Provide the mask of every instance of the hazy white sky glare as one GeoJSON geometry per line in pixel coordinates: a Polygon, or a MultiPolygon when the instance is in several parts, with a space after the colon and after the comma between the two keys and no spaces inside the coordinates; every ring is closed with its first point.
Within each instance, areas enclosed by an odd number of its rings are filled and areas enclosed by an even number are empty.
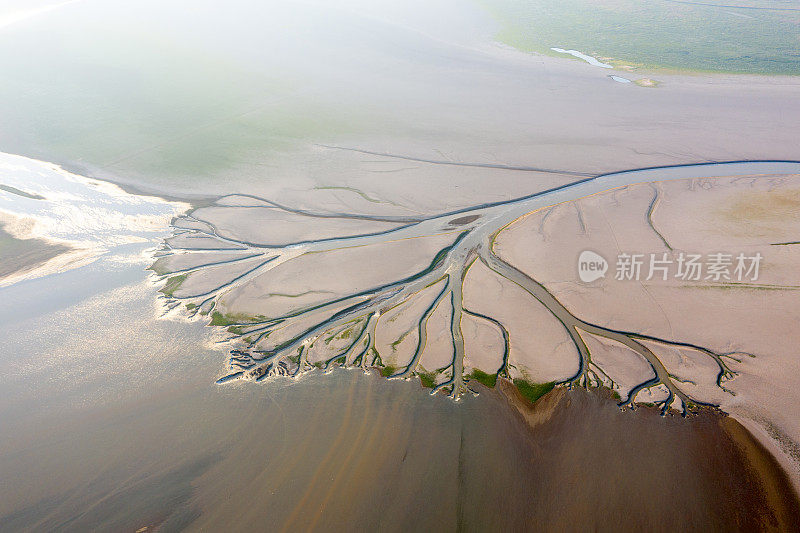
{"type": "Polygon", "coordinates": [[[16,23],[36,16],[62,7],[71,4],[75,3],[82,0],[67,0],[61,2],[46,4],[35,8],[23,9],[19,9],[13,6],[7,9],[6,6],[0,5],[0,29],[1,29],[16,23]]]}

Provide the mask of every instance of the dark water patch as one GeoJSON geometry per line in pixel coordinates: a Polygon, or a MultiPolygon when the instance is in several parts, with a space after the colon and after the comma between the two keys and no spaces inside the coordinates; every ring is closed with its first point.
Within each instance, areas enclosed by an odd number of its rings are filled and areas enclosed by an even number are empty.
{"type": "Polygon", "coordinates": [[[470,215],[458,218],[457,218],[450,221],[449,224],[453,226],[460,225],[464,225],[472,222],[480,218],[480,215],[470,215]]]}
{"type": "Polygon", "coordinates": [[[51,243],[40,239],[18,239],[5,232],[0,225],[0,279],[18,273],[30,270],[61,254],[72,250],[69,246],[51,243]]]}
{"type": "Polygon", "coordinates": [[[46,198],[42,196],[37,194],[33,194],[8,185],[0,184],[0,190],[4,191],[24,197],[29,199],[42,200],[46,198]]]}
{"type": "Polygon", "coordinates": [[[63,524],[43,525],[49,530],[55,529],[79,531],[101,530],[112,531],[122,531],[133,525],[150,529],[172,519],[174,514],[185,519],[187,514],[192,515],[190,501],[193,491],[192,483],[220,458],[216,455],[210,455],[176,467],[161,474],[132,480],[111,490],[108,495],[83,513],[63,524]]]}
{"type": "Polygon", "coordinates": [[[338,369],[329,373],[311,372],[295,383],[278,379],[264,387],[209,387],[202,382],[92,416],[46,435],[46,447],[29,446],[19,453],[21,471],[11,475],[26,491],[47,489],[46,465],[69,465],[80,459],[80,473],[48,500],[0,515],[3,525],[18,528],[133,530],[156,525],[162,530],[312,530],[566,530],[679,531],[793,529],[800,514],[792,488],[771,457],[729,419],[711,411],[694,417],[660,417],[655,409],[620,412],[613,400],[579,390],[568,393],[559,388],[523,408],[501,392],[506,382],[459,402],[432,395],[415,383],[338,369]]]}
{"type": "Polygon", "coordinates": [[[502,393],[490,393],[504,417],[510,415],[503,407],[511,407],[511,415],[524,433],[530,461],[519,475],[527,477],[531,494],[538,494],[537,503],[528,507],[529,520],[542,530],[562,528],[573,530],[727,531],[800,530],[800,504],[789,479],[775,460],[738,422],[715,410],[706,410],[686,418],[676,415],[660,416],[657,409],[649,408],[621,411],[608,393],[596,391],[557,389],[532,406],[521,400],[511,387],[505,386],[502,393]]]}

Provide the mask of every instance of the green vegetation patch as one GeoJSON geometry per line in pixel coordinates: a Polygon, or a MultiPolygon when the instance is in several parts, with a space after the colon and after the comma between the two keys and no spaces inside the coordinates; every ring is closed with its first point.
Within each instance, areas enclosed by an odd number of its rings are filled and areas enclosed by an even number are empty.
{"type": "Polygon", "coordinates": [[[553,47],[578,50],[618,67],[623,66],[685,70],[777,74],[800,74],[800,49],[797,36],[800,32],[800,11],[780,0],[693,2],[651,0],[479,0],[502,25],[496,39],[521,50],[569,57],[549,50],[553,47]]]}
{"type": "Polygon", "coordinates": [[[436,380],[437,372],[428,372],[423,370],[421,371],[417,371],[416,373],[420,380],[421,385],[426,388],[433,388],[436,384],[436,380]]]}
{"type": "Polygon", "coordinates": [[[170,297],[174,296],[174,292],[178,290],[182,284],[187,278],[187,274],[181,274],[183,275],[178,275],[168,278],[166,283],[164,287],[160,289],[160,292],[170,297]]]}
{"type": "Polygon", "coordinates": [[[397,371],[397,367],[394,366],[389,364],[381,367],[380,372],[383,377],[388,377],[392,375],[397,371]]]}
{"type": "Polygon", "coordinates": [[[634,81],[637,86],[648,88],[654,88],[660,86],[661,82],[657,80],[654,80],[650,78],[642,78],[634,81]]]}
{"type": "MultiPolygon", "coordinates": [[[[396,351],[398,346],[402,343],[411,332],[413,330],[409,330],[404,333],[398,338],[390,344],[390,348],[391,347],[393,352],[395,352],[396,351]]],[[[393,318],[395,318],[400,315],[397,315],[393,318]]]]}
{"type": "Polygon", "coordinates": [[[352,338],[354,334],[354,329],[352,326],[348,328],[329,336],[324,339],[324,344],[328,345],[335,340],[337,341],[346,340],[352,338]]]}
{"type": "Polygon", "coordinates": [[[513,384],[517,387],[518,390],[529,402],[534,403],[540,398],[552,390],[555,386],[555,382],[541,383],[536,383],[530,382],[524,379],[519,378],[513,380],[513,384]]]}
{"type": "Polygon", "coordinates": [[[353,328],[348,328],[339,333],[335,338],[338,340],[343,340],[350,339],[353,335],[354,331],[353,328]]]}
{"type": "Polygon", "coordinates": [[[492,388],[496,385],[497,378],[497,374],[489,374],[482,371],[478,369],[473,369],[473,370],[468,377],[477,381],[487,387],[492,388]]]}
{"type": "MultiPolygon", "coordinates": [[[[262,316],[251,316],[243,313],[231,314],[224,314],[218,311],[214,311],[211,315],[212,319],[211,320],[210,325],[215,326],[232,326],[243,323],[253,323],[266,318],[262,316]]],[[[229,331],[233,332],[230,327],[229,331]]]]}

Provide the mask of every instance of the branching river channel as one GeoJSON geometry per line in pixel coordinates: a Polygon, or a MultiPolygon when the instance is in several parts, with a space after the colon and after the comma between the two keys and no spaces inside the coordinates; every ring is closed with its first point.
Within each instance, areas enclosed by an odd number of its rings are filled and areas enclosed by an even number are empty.
{"type": "MultiPolygon", "coordinates": [[[[703,399],[689,396],[651,348],[652,344],[697,350],[717,365],[716,385],[724,390],[726,381],[736,376],[729,363],[749,354],[722,353],[677,339],[660,338],[632,331],[615,330],[588,322],[572,313],[543,285],[496,254],[493,248],[498,234],[523,215],[561,203],[633,184],[678,179],[761,174],[800,174],[799,162],[767,161],[743,161],[642,169],[595,176],[508,201],[485,204],[424,218],[319,212],[296,209],[259,197],[239,194],[222,197],[214,204],[242,210],[258,207],[316,219],[368,221],[393,225],[386,231],[277,244],[257,243],[231,237],[225,228],[204,219],[197,209],[174,220],[174,232],[159,252],[154,269],[161,279],[166,279],[165,293],[171,309],[182,304],[191,316],[212,315],[223,296],[293,259],[310,254],[432,235],[451,234],[453,239],[433,256],[424,268],[402,279],[386,279],[383,284],[296,308],[279,316],[232,318],[217,324],[228,328],[234,343],[228,364],[230,371],[218,383],[241,379],[261,381],[272,376],[295,376],[315,367],[344,366],[379,367],[388,378],[407,378],[421,374],[420,359],[425,349],[428,320],[440,304],[450,306],[450,333],[453,357],[448,366],[436,369],[437,378],[429,383],[432,391],[446,393],[457,399],[470,389],[471,374],[467,374],[462,319],[467,315],[484,322],[501,334],[505,346],[501,364],[488,372],[502,378],[510,378],[510,347],[514,340],[501,320],[465,307],[462,289],[467,271],[478,262],[495,274],[517,285],[529,294],[531,305],[542,305],[562,324],[579,357],[576,373],[556,384],[584,386],[609,385],[608,372],[596,363],[581,335],[582,331],[622,344],[643,358],[652,369],[652,376],[630,388],[619,404],[630,407],[641,390],[660,386],[667,394],[657,403],[664,413],[671,408],[685,413],[695,405],[713,405],[703,399]],[[376,327],[386,313],[431,287],[437,287],[434,299],[415,317],[416,347],[411,358],[398,367],[384,364],[376,344],[376,327]],[[209,269],[237,265],[247,263],[213,287],[192,285],[192,276],[209,269]],[[309,352],[324,342],[330,352],[322,359],[309,360],[309,352]],[[295,326],[291,335],[272,335],[290,325],[295,326]],[[333,338],[346,339],[345,344],[329,342],[333,338]],[[183,262],[169,263],[178,256],[183,262]]],[[[263,228],[268,238],[270,228],[263,228]]]]}

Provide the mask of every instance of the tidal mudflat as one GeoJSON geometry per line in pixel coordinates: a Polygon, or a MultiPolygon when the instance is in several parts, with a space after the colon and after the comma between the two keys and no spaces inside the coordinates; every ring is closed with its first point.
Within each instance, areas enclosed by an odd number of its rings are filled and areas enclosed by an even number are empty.
{"type": "MultiPolygon", "coordinates": [[[[610,71],[561,55],[549,57],[498,46],[494,37],[505,26],[480,6],[454,0],[402,2],[394,0],[321,2],[232,0],[224,9],[187,0],[76,2],[0,29],[0,66],[7,80],[0,88],[0,141],[3,151],[58,163],[78,173],[135,185],[141,190],[183,197],[190,193],[216,197],[232,193],[255,194],[296,208],[336,194],[344,211],[362,212],[379,207],[426,215],[519,196],[566,181],[565,174],[550,174],[547,169],[589,175],[651,166],[748,159],[799,159],[800,79],[790,76],[667,73],[638,67],[634,74],[618,69],[619,76],[660,81],[655,89],[609,82],[610,71]],[[354,189],[387,204],[372,203],[346,190],[354,189]],[[531,167],[525,172],[488,167],[531,167]],[[325,147],[356,148],[362,152],[325,147]]],[[[589,44],[555,34],[547,38],[545,49],[556,46],[600,57],[589,44]]],[[[675,3],[648,3],[647,10],[673,9],[675,3]]],[[[596,19],[593,9],[580,10],[586,25],[596,19]]],[[[719,43],[731,42],[718,32],[708,35],[719,43]]],[[[717,29],[736,31],[737,26],[721,23],[717,29]]],[[[786,29],[779,37],[789,39],[798,32],[786,29]]],[[[758,61],[772,66],[771,55],[758,61]]]]}
{"type": "MultiPolygon", "coordinates": [[[[162,239],[175,243],[169,232],[170,213],[188,206],[159,201],[161,230],[141,233],[139,240],[121,239],[90,263],[59,274],[22,281],[1,289],[6,305],[2,313],[2,431],[0,525],[8,530],[77,530],[245,528],[268,521],[279,529],[349,527],[396,529],[431,527],[439,529],[542,526],[635,527],[666,523],[685,529],[792,526],[797,505],[787,477],[761,446],[721,413],[703,411],[685,418],[653,408],[620,411],[609,389],[554,389],[531,407],[518,388],[499,378],[495,383],[473,371],[496,357],[501,365],[499,323],[511,331],[508,376],[536,362],[518,359],[518,347],[533,355],[550,349],[517,344],[513,318],[498,317],[473,326],[484,335],[481,348],[471,344],[459,403],[442,395],[433,396],[415,380],[385,379],[378,371],[403,361],[387,358],[386,365],[363,369],[308,367],[296,377],[273,376],[259,384],[234,381],[217,387],[213,383],[233,342],[226,327],[204,327],[215,315],[186,320],[189,310],[169,304],[194,283],[191,273],[159,302],[151,274],[145,271],[162,239]],[[584,509],[604,507],[602,520],[584,509]],[[676,487],[670,498],[663,498],[665,487],[676,487]]],[[[448,216],[442,234],[457,238],[449,227],[472,232],[494,207],[448,216]]],[[[430,318],[426,350],[444,352],[451,328],[430,318]]],[[[408,305],[393,322],[389,313],[383,318],[395,328],[424,314],[426,306],[408,305]]],[[[209,254],[241,254],[241,250],[200,250],[207,237],[201,235],[188,259],[209,254]]],[[[130,197],[118,189],[115,196],[132,211],[153,199],[130,197]]],[[[173,230],[189,242],[193,233],[184,216],[174,220],[173,230]]],[[[70,198],[90,193],[92,180],[78,180],[70,198]]],[[[308,304],[285,289],[277,298],[308,304]]],[[[391,354],[390,330],[379,349],[391,354]]],[[[465,325],[463,337],[470,344],[475,338],[465,325]]],[[[334,217],[334,231],[348,230],[334,217]]],[[[327,234],[329,246],[344,242],[327,234]]],[[[546,331],[533,329],[544,343],[546,331]]],[[[328,342],[330,350],[345,339],[328,342]]],[[[222,217],[229,224],[242,218],[222,217]]],[[[625,369],[626,363],[603,368],[625,369]]],[[[753,173],[746,164],[738,172],[753,173]]],[[[560,209],[575,210],[568,201],[560,209]]],[[[217,204],[202,209],[215,213],[217,204]]]]}
{"type": "Polygon", "coordinates": [[[237,379],[270,382],[338,366],[377,369],[389,379],[416,379],[425,387],[456,399],[477,392],[475,387],[505,381],[533,400],[557,386],[600,388],[617,397],[620,406],[654,405],[663,414],[704,415],[709,408],[731,413],[752,429],[796,482],[798,476],[795,378],[784,370],[795,365],[791,325],[796,319],[796,251],[789,242],[797,226],[798,162],[743,162],[648,169],[587,178],[522,198],[420,219],[298,210],[257,197],[233,194],[179,218],[152,268],[166,281],[163,290],[171,309],[225,329],[233,345],[222,385],[237,379]],[[589,248],[619,255],[630,250],[659,253],[664,261],[689,249],[704,254],[740,248],[764,260],[757,283],[703,275],[692,282],[667,277],[580,284],[574,276],[580,250],[589,248]],[[300,232],[306,226],[319,234],[319,239],[300,232]],[[363,221],[360,234],[346,225],[363,221]]]}
{"type": "MultiPolygon", "coordinates": [[[[0,149],[60,165],[0,154],[0,366],[0,530],[335,530],[796,529],[798,468],[797,299],[800,81],[795,77],[666,71],[597,40],[589,30],[573,40],[571,30],[620,14],[582,10],[580,1],[563,8],[570,31],[543,32],[530,23],[511,41],[502,9],[516,2],[356,0],[200,3],[188,0],[8,1],[0,8],[0,149]],[[627,253],[679,265],[682,257],[722,253],[761,258],[758,279],[647,277],[615,280],[617,257],[627,253]],[[570,57],[527,53],[531,31],[553,44],[591,56],[615,69],[599,68],[570,57]],[[581,282],[578,269],[584,251],[606,275],[581,282]]],[[[690,27],[705,8],[710,49],[681,55],[693,65],[726,62],[727,13],[686,3],[690,27]]],[[[785,31],[762,55],[748,55],[731,70],[765,73],[794,68],[785,31]]],[[[763,12],[741,18],[739,49],[752,49],[764,24],[790,28],[797,18],[763,12]]],[[[662,31],[634,51],[642,57],[665,44],[662,31]]],[[[648,21],[657,20],[663,4],[647,4],[648,21]]],[[[629,27],[610,40],[631,43],[629,27]]]]}
{"type": "MultiPolygon", "coordinates": [[[[256,196],[230,195],[179,218],[152,268],[167,281],[162,290],[174,308],[182,304],[194,316],[209,316],[212,324],[224,327],[242,346],[233,351],[229,365],[232,373],[220,379],[296,375],[311,366],[327,367],[335,363],[365,367],[380,365],[389,377],[419,376],[437,391],[444,390],[457,399],[466,391],[469,373],[545,382],[609,385],[631,405],[639,392],[662,387],[666,396],[658,402],[665,409],[686,410],[690,404],[719,404],[702,391],[690,399],[648,344],[661,344],[666,348],[695,350],[716,369],[711,383],[724,391],[723,382],[735,374],[729,366],[751,352],[707,348],[678,339],[671,331],[655,337],[648,331],[605,327],[576,317],[549,289],[516,265],[544,258],[527,239],[544,231],[544,221],[558,209],[574,210],[582,227],[582,246],[602,245],[587,225],[581,198],[619,200],[622,194],[645,187],[651,203],[622,211],[642,226],[631,238],[643,246],[656,237],[661,250],[676,251],[653,221],[655,208],[662,203],[661,185],[682,177],[679,187],[695,201],[694,183],[702,181],[701,191],[745,183],[755,198],[757,212],[770,212],[768,202],[788,202],[785,215],[794,217],[792,196],[800,164],[783,162],[743,162],[633,171],[588,178],[518,199],[420,218],[296,210],[256,196]],[[592,362],[584,335],[622,344],[641,358],[644,369],[639,377],[609,378],[610,370],[592,362]],[[525,339],[538,321],[556,346],[535,358],[544,338],[525,339]],[[519,289],[543,308],[540,318],[509,294],[519,289]],[[782,187],[788,187],[788,200],[782,200],[782,187]],[[462,323],[466,324],[471,338],[465,338],[462,323]],[[532,324],[519,323],[523,316],[532,324]]],[[[784,250],[772,246],[787,239],[794,225],[762,226],[749,238],[727,243],[762,247],[770,262],[784,250]]],[[[747,287],[797,289],[789,255],[782,254],[768,281],[747,287]]],[[[755,224],[734,210],[729,223],[755,224]]],[[[710,241],[697,238],[692,243],[705,253],[710,241]]],[[[569,270],[562,267],[560,278],[569,286],[569,270]]],[[[564,254],[575,253],[575,263],[579,253],[564,244],[564,254]]],[[[693,205],[695,214],[714,209],[710,204],[705,210],[693,205]]]]}

